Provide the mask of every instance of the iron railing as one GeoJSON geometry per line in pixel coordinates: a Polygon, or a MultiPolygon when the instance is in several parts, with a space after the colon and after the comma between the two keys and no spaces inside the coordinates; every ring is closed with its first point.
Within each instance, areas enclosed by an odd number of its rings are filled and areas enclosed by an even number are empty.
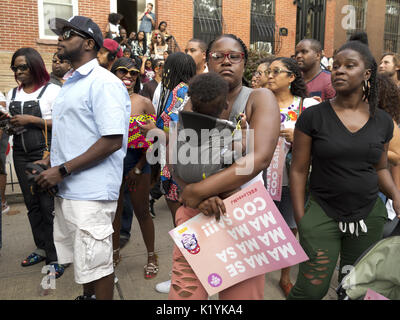
{"type": "Polygon", "coordinates": [[[194,37],[202,40],[208,43],[222,33],[223,28],[222,7],[222,0],[194,0],[193,3],[194,7],[193,26],[193,31],[194,37]]]}
{"type": "Polygon", "coordinates": [[[386,5],[385,27],[384,38],[384,50],[388,52],[400,53],[400,0],[387,0],[386,5]]]}
{"type": "Polygon", "coordinates": [[[280,37],[279,32],[276,27],[275,18],[275,0],[252,0],[251,7],[251,20],[250,41],[252,49],[267,51],[275,55],[279,50],[279,45],[278,45],[280,37]]]}

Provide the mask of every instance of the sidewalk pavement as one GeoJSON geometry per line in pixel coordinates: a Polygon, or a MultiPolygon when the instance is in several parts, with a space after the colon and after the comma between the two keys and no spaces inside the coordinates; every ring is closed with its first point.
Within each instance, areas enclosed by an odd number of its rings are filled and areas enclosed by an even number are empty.
{"type": "MultiPolygon", "coordinates": [[[[21,267],[20,262],[35,249],[33,240],[24,204],[20,202],[11,204],[13,198],[21,201],[21,195],[15,194],[7,198],[11,206],[9,214],[3,214],[3,247],[0,251],[0,300],[72,300],[82,293],[82,286],[74,283],[73,266],[66,269],[63,276],[56,280],[56,289],[43,290],[40,284],[45,274],[41,273],[44,263],[28,267],[21,267]]],[[[157,277],[151,280],[144,280],[143,272],[147,257],[144,243],[136,218],[133,223],[131,240],[121,251],[122,259],[116,270],[116,275],[119,280],[120,290],[114,289],[114,300],[166,300],[169,296],[155,291],[156,284],[169,279],[169,274],[171,269],[173,242],[167,232],[173,228],[171,215],[163,198],[155,203],[156,217],[154,221],[156,233],[156,252],[159,258],[160,271],[157,277]]],[[[284,300],[284,296],[278,285],[280,274],[280,270],[266,274],[265,295],[265,300],[284,300]]],[[[337,285],[337,273],[335,272],[330,289],[324,300],[337,300],[336,294],[334,289],[337,285]]],[[[294,284],[298,270],[297,266],[292,268],[291,273],[292,281],[294,284]]],[[[217,299],[217,296],[211,296],[211,300],[217,299]]]]}

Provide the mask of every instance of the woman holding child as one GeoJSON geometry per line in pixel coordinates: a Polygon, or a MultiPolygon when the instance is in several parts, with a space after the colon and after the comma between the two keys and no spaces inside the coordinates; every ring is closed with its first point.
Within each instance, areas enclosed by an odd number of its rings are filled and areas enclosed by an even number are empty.
{"type": "MultiPolygon", "coordinates": [[[[262,89],[252,90],[242,86],[242,79],[248,53],[245,45],[242,40],[233,35],[227,34],[219,37],[210,43],[207,50],[208,69],[222,76],[228,84],[229,88],[227,99],[227,108],[221,112],[220,118],[234,121],[237,115],[244,111],[250,130],[254,130],[254,139],[249,142],[249,146],[253,146],[243,158],[225,169],[199,182],[190,184],[185,186],[179,200],[185,205],[178,208],[175,221],[178,226],[199,213],[199,208],[205,214],[219,216],[225,212],[225,207],[219,195],[236,190],[254,178],[259,178],[261,172],[270,164],[279,135],[279,114],[277,102],[270,90],[262,89]],[[237,169],[252,167],[249,174],[243,175],[237,174],[237,169]]],[[[168,299],[207,299],[207,293],[182,255],[177,247],[174,247],[172,284],[168,299]]],[[[220,292],[219,299],[264,299],[264,274],[242,282],[220,292]]],[[[185,110],[191,110],[191,103],[187,102],[185,110]]]]}

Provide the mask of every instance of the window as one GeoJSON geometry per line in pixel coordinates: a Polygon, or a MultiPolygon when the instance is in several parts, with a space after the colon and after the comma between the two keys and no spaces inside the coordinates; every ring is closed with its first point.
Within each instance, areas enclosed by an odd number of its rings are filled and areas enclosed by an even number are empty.
{"type": "Polygon", "coordinates": [[[384,50],[388,52],[400,53],[400,0],[387,0],[386,5],[385,29],[384,38],[384,50]]]}
{"type": "Polygon", "coordinates": [[[42,39],[57,39],[57,37],[50,29],[48,23],[49,19],[57,17],[58,18],[68,19],[73,16],[78,14],[78,0],[38,0],[39,31],[39,37],[42,39]]]}
{"type": "Polygon", "coordinates": [[[194,8],[193,25],[194,38],[201,39],[207,43],[214,39],[219,35],[222,34],[222,0],[194,0],[193,3],[194,8]]]}
{"type": "Polygon", "coordinates": [[[251,7],[251,24],[250,41],[252,49],[266,51],[270,53],[274,52],[276,34],[275,29],[275,0],[252,0],[251,7]]]}
{"type": "Polygon", "coordinates": [[[349,5],[350,5],[354,6],[356,18],[355,29],[351,30],[348,30],[347,33],[348,38],[353,34],[357,32],[364,31],[366,30],[366,21],[367,7],[368,1],[366,0],[349,0],[349,5]]]}
{"type": "Polygon", "coordinates": [[[296,39],[296,43],[306,38],[310,38],[318,40],[324,48],[325,32],[326,1],[327,0],[303,0],[305,1],[296,0],[295,2],[297,6],[297,18],[296,39]]]}

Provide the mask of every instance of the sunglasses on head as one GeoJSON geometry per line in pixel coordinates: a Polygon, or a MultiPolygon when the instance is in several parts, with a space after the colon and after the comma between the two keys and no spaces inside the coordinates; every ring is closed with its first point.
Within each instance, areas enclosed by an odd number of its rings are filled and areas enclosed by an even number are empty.
{"type": "Polygon", "coordinates": [[[90,38],[86,35],[84,35],[84,34],[72,29],[67,29],[62,32],[61,36],[63,40],[67,40],[71,38],[72,36],[77,35],[85,39],[89,39],[90,38]]]}
{"type": "Polygon", "coordinates": [[[19,70],[23,72],[24,71],[28,70],[29,68],[30,67],[26,64],[21,64],[23,65],[13,66],[10,67],[11,69],[14,73],[18,71],[19,70]]]}
{"type": "Polygon", "coordinates": [[[131,76],[135,76],[139,74],[139,71],[136,69],[129,69],[125,67],[118,67],[116,70],[121,72],[123,75],[124,76],[129,73],[131,76]]]}

